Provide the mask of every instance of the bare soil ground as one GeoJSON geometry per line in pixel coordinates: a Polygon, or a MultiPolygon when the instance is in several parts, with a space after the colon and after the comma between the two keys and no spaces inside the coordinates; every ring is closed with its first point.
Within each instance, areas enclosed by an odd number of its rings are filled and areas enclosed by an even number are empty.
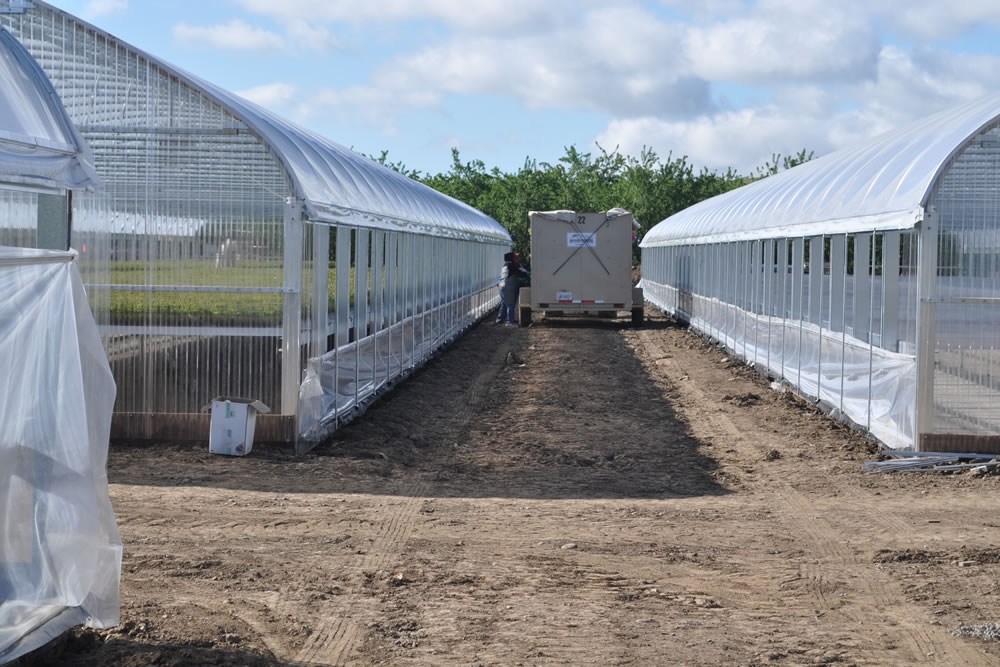
{"type": "Polygon", "coordinates": [[[998,477],[934,473],[864,474],[861,463],[878,455],[872,443],[825,417],[663,315],[649,314],[646,328],[636,330],[621,320],[544,319],[524,330],[481,324],[307,458],[260,446],[246,459],[210,456],[206,445],[114,446],[109,465],[112,498],[123,537],[122,624],[113,630],[76,630],[62,648],[62,665],[913,665],[1000,665],[1000,643],[955,633],[959,626],[1000,622],[998,477]]]}

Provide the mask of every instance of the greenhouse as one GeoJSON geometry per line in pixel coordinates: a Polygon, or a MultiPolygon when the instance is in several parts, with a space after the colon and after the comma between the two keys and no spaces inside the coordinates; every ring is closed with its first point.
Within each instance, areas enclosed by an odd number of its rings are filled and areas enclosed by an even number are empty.
{"type": "Polygon", "coordinates": [[[694,205],[657,224],[642,240],[643,283],[647,299],[821,405],[825,409],[871,434],[889,448],[933,451],[1000,452],[1000,96],[993,96],[925,118],[854,149],[838,151],[694,205]]]}
{"type": "MultiPolygon", "coordinates": [[[[119,623],[119,579],[122,548],[110,499],[105,465],[115,387],[72,251],[0,246],[0,365],[6,373],[0,387],[0,664],[5,664],[38,649],[73,626],[110,627],[119,623]]],[[[0,28],[0,194],[50,198],[57,203],[75,189],[91,189],[99,185],[89,153],[39,66],[12,36],[0,28]]],[[[41,241],[65,246],[57,230],[65,228],[68,209],[42,204],[36,227],[41,241]]]]}
{"type": "MultiPolygon", "coordinates": [[[[257,440],[302,442],[301,451],[364,408],[372,398],[415,368],[494,306],[496,272],[512,239],[494,219],[120,41],[97,28],[41,1],[0,0],[0,23],[34,55],[60,95],[73,122],[90,145],[104,189],[75,194],[63,206],[72,210],[70,235],[118,387],[112,435],[124,438],[204,439],[209,431],[205,408],[216,396],[241,397],[264,402],[273,413],[257,417],[257,440]]],[[[0,193],[0,243],[33,248],[41,243],[40,213],[50,204],[31,193],[0,193]]]]}

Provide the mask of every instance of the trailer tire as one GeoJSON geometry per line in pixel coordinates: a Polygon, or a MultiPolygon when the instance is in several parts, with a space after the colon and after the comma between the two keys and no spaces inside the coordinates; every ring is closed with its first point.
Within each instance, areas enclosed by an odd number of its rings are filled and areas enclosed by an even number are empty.
{"type": "Polygon", "coordinates": [[[643,325],[644,317],[644,310],[642,306],[631,309],[631,322],[632,326],[636,327],[640,327],[643,325]]]}
{"type": "Polygon", "coordinates": [[[519,309],[519,322],[521,327],[525,327],[529,326],[531,322],[532,311],[530,307],[521,306],[519,309]]]}

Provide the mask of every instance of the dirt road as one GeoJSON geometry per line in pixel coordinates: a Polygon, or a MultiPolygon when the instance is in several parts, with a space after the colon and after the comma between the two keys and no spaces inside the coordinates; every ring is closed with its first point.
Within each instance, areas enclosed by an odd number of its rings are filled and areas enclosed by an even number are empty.
{"type": "Polygon", "coordinates": [[[299,459],[279,450],[258,448],[244,460],[209,456],[206,444],[114,448],[110,462],[112,496],[123,538],[122,625],[109,631],[80,631],[66,644],[60,662],[67,665],[913,665],[999,665],[1000,644],[955,632],[963,623],[983,635],[1000,618],[998,476],[924,474],[866,475],[860,467],[875,451],[869,442],[825,418],[659,314],[643,330],[630,329],[624,320],[542,320],[526,330],[480,325],[310,456],[299,459]]]}

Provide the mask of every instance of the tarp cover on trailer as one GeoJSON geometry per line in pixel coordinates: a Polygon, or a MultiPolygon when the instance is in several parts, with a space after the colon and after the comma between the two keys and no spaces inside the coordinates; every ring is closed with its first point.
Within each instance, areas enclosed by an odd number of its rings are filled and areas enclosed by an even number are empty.
{"type": "Polygon", "coordinates": [[[798,237],[913,228],[923,217],[923,210],[939,177],[960,149],[1000,117],[1000,95],[994,95],[922,119],[881,136],[857,148],[840,150],[694,205],[660,222],[646,234],[640,246],[648,247],[767,238],[798,237]]]}
{"type": "Polygon", "coordinates": [[[121,543],[109,496],[106,465],[115,383],[74,261],[75,253],[0,247],[0,366],[6,378],[0,385],[0,637],[0,664],[37,648],[78,624],[109,627],[119,623],[119,591],[121,543]]]}
{"type": "Polygon", "coordinates": [[[98,180],[88,148],[69,119],[51,84],[37,63],[9,32],[0,27],[0,107],[0,184],[43,189],[94,187],[98,180]]]}
{"type": "Polygon", "coordinates": [[[378,229],[407,231],[432,235],[508,244],[511,236],[497,221],[481,212],[332,141],[296,125],[239,96],[121,41],[96,27],[41,1],[34,5],[48,9],[105,37],[110,44],[116,44],[134,53],[219,105],[242,122],[265,143],[284,166],[293,190],[292,195],[302,200],[308,217],[313,221],[378,229]]]}

